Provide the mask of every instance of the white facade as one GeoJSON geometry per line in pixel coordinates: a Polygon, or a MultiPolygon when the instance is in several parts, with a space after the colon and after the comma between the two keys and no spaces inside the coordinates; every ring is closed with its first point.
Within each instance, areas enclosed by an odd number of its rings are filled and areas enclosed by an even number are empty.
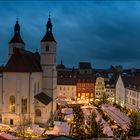
{"type": "Polygon", "coordinates": [[[134,110],[140,111],[140,91],[133,89],[129,89],[128,87],[126,90],[126,107],[134,110]]]}
{"type": "Polygon", "coordinates": [[[2,114],[2,122],[6,124],[17,125],[22,124],[22,117],[27,118],[25,119],[32,121],[30,122],[34,123],[35,117],[35,102],[34,95],[35,95],[40,92],[41,92],[42,88],[42,74],[41,72],[27,73],[20,73],[8,72],[4,72],[3,75],[3,95],[2,114]],[[22,99],[27,99],[26,104],[22,103],[22,99]],[[10,102],[10,98],[13,97],[15,101],[14,100],[12,104],[10,102]],[[24,108],[24,110],[22,106],[23,104],[25,105],[24,108]]]}
{"type": "Polygon", "coordinates": [[[125,104],[126,96],[124,84],[122,80],[122,78],[120,75],[119,77],[116,84],[116,100],[115,98],[116,103],[121,105],[122,106],[126,105],[125,104]]]}
{"type": "Polygon", "coordinates": [[[64,97],[74,99],[76,99],[76,85],[57,85],[57,89],[58,97],[61,96],[59,97],[64,97]]]}
{"type": "Polygon", "coordinates": [[[56,102],[55,100],[57,96],[57,80],[56,63],[56,42],[52,41],[45,41],[47,42],[42,42],[41,45],[41,64],[43,71],[42,84],[42,88],[43,92],[53,99],[53,109],[52,107],[53,113],[54,113],[56,109],[56,102]]]}
{"type": "Polygon", "coordinates": [[[51,117],[52,114],[51,113],[52,109],[51,111],[52,102],[50,102],[47,106],[40,102],[36,100],[35,101],[35,123],[40,124],[46,124],[51,117]]]}

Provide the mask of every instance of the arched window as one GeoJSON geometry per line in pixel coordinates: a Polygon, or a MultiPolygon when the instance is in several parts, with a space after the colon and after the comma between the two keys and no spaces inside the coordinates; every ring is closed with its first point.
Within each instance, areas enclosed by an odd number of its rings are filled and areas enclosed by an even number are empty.
{"type": "Polygon", "coordinates": [[[10,110],[11,113],[15,113],[15,96],[10,96],[9,98],[10,110]]]}
{"type": "Polygon", "coordinates": [[[36,116],[41,116],[41,110],[40,109],[36,109],[35,112],[36,116]]]}

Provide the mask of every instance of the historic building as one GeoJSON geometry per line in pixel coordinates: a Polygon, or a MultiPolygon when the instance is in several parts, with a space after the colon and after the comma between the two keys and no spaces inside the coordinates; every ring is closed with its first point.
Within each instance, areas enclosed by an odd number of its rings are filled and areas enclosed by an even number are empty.
{"type": "Polygon", "coordinates": [[[116,89],[116,102],[119,103],[121,104],[119,105],[125,106],[130,109],[140,111],[140,75],[134,75],[128,76],[124,75],[126,76],[120,76],[117,82],[116,89]]]}
{"type": "Polygon", "coordinates": [[[95,98],[95,90],[94,85],[95,87],[95,81],[94,81],[95,79],[93,71],[91,65],[91,63],[87,62],[80,62],[79,65],[77,75],[77,84],[76,82],[77,90],[77,102],[78,100],[85,101],[93,101],[95,98]]]}
{"type": "Polygon", "coordinates": [[[61,60],[61,64],[57,65],[57,89],[58,97],[63,98],[67,98],[74,99],[75,101],[76,97],[76,72],[74,68],[73,69],[69,69],[64,66],[62,61],[61,60]]]}
{"type": "Polygon", "coordinates": [[[14,29],[14,34],[12,38],[9,43],[9,52],[8,54],[9,58],[7,63],[0,72],[0,116],[3,123],[11,125],[21,125],[24,123],[30,123],[47,124],[49,119],[51,118],[54,113],[56,108],[55,99],[57,95],[56,88],[57,81],[56,66],[56,42],[53,36],[51,18],[49,17],[46,27],[46,31],[45,35],[41,41],[41,53],[26,51],[25,44],[20,34],[20,25],[17,19],[14,29]]]}

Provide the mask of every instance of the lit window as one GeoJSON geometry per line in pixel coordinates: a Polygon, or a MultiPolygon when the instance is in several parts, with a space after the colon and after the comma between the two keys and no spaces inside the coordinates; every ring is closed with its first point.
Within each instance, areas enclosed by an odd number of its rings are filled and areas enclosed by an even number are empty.
{"type": "Polygon", "coordinates": [[[10,106],[10,112],[13,113],[15,112],[15,96],[10,96],[9,100],[10,106]]]}
{"type": "Polygon", "coordinates": [[[36,116],[41,116],[41,110],[40,109],[36,109],[35,112],[36,116]]]}
{"type": "Polygon", "coordinates": [[[27,98],[22,98],[21,101],[21,111],[22,113],[26,113],[27,111],[27,98]]]}
{"type": "Polygon", "coordinates": [[[86,97],[89,97],[89,93],[86,93],[86,97]]]}
{"type": "Polygon", "coordinates": [[[78,97],[80,97],[80,93],[78,93],[78,97]]]}

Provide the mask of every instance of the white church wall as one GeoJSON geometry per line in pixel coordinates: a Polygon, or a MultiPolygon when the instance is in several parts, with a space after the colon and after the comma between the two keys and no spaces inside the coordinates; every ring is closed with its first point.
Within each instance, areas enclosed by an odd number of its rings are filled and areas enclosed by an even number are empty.
{"type": "Polygon", "coordinates": [[[27,111],[25,114],[30,114],[29,117],[32,121],[33,123],[34,121],[34,95],[36,94],[34,90],[35,87],[34,86],[35,83],[39,83],[40,87],[38,91],[40,92],[41,91],[42,83],[42,73],[38,72],[39,73],[24,73],[8,72],[4,72],[3,77],[3,93],[4,103],[2,107],[2,121],[6,123],[6,124],[10,124],[10,119],[14,119],[13,120],[14,125],[16,125],[22,121],[17,122],[17,120],[20,120],[20,116],[23,116],[20,114],[24,114],[21,112],[21,99],[23,98],[27,98],[27,111]],[[9,100],[10,96],[15,96],[15,112],[13,113],[10,112],[9,100]],[[18,117],[19,119],[16,118],[18,117]]]}

